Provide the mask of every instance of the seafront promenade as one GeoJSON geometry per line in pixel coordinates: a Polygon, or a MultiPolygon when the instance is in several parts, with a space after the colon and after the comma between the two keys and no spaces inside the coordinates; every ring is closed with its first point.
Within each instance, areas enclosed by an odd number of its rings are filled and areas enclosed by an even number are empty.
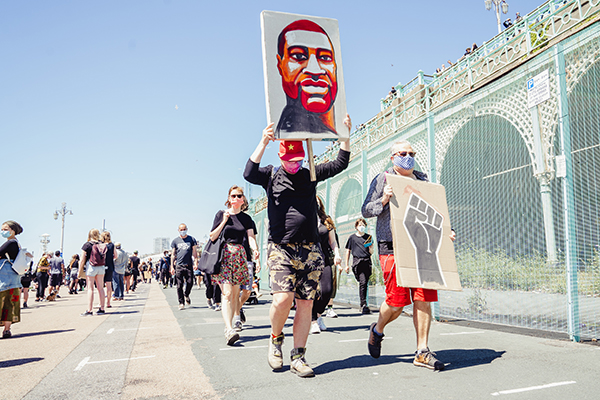
{"type": "Polygon", "coordinates": [[[326,398],[355,399],[377,398],[381,399],[420,398],[445,399],[479,399],[499,396],[508,399],[531,399],[596,398],[600,385],[597,376],[600,347],[593,344],[580,344],[551,337],[540,331],[505,329],[465,322],[434,323],[431,330],[430,347],[447,366],[445,371],[435,372],[412,365],[415,340],[411,317],[403,316],[386,330],[381,357],[375,360],[369,356],[366,346],[368,326],[377,319],[377,313],[362,315],[354,308],[337,305],[338,318],[325,320],[329,330],[309,337],[307,359],[316,374],[316,378],[300,379],[289,371],[289,352],[292,342],[291,319],[284,330],[284,370],[278,373],[272,372],[266,362],[268,340],[270,295],[265,292],[258,305],[246,306],[247,323],[238,343],[233,348],[225,345],[221,315],[206,306],[204,290],[193,289],[192,304],[183,311],[178,310],[175,288],[163,289],[154,282],[141,285],[136,293],[128,295],[102,316],[83,317],[79,315],[85,307],[85,295],[65,296],[55,302],[36,303],[22,312],[22,322],[13,327],[14,338],[0,341],[0,381],[12,390],[2,390],[1,399],[310,399],[326,398]]]}

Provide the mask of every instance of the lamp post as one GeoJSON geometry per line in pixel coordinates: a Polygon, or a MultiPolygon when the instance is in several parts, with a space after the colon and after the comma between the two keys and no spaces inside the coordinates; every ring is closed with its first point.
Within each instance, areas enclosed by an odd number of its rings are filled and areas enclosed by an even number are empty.
{"type": "Polygon", "coordinates": [[[497,20],[498,33],[501,33],[502,29],[501,28],[500,11],[501,9],[502,13],[507,14],[509,6],[506,0],[484,0],[485,6],[488,11],[492,9],[492,5],[494,6],[496,14],[497,20]]]}
{"type": "Polygon", "coordinates": [[[65,216],[68,215],[73,215],[72,211],[67,209],[66,207],[66,203],[63,202],[60,209],[55,211],[53,215],[55,220],[57,220],[59,215],[62,216],[61,236],[61,240],[60,247],[61,257],[63,254],[64,232],[65,220],[65,216]]]}
{"type": "Polygon", "coordinates": [[[40,243],[42,244],[42,255],[46,253],[47,253],[47,246],[50,241],[49,236],[50,238],[50,235],[46,233],[41,235],[40,243]]]}

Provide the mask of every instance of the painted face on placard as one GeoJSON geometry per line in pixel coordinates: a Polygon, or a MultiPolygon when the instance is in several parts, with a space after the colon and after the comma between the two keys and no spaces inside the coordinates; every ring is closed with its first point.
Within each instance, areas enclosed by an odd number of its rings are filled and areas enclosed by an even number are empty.
{"type": "Polygon", "coordinates": [[[314,113],[323,113],[329,111],[334,104],[337,93],[337,70],[333,46],[327,34],[316,24],[310,21],[302,20],[291,24],[283,30],[284,34],[279,48],[278,61],[278,69],[282,79],[282,87],[287,96],[293,99],[299,99],[304,109],[314,113]],[[285,31],[293,26],[294,29],[285,31]]]}

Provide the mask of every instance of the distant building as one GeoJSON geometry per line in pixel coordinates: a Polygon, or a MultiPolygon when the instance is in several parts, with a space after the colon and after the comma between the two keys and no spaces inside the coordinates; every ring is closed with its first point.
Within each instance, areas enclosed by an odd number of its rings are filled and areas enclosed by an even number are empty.
{"type": "Polygon", "coordinates": [[[163,252],[165,250],[169,250],[170,248],[170,242],[169,238],[154,238],[154,254],[163,252]]]}

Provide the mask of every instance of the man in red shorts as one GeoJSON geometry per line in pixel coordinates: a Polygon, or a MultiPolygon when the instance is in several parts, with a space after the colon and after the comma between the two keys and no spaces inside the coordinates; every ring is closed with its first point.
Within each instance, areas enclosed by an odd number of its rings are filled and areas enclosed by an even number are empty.
{"type": "Polygon", "coordinates": [[[437,291],[428,289],[397,287],[392,238],[390,209],[388,204],[393,194],[392,188],[386,181],[386,174],[397,174],[417,180],[428,181],[427,174],[414,170],[415,158],[415,153],[409,142],[401,141],[392,145],[391,152],[392,168],[376,176],[371,183],[369,191],[362,207],[362,215],[366,218],[377,217],[376,232],[378,243],[379,258],[384,277],[386,298],[381,306],[377,323],[373,323],[370,327],[368,349],[371,356],[378,359],[381,352],[381,343],[384,336],[383,332],[386,325],[399,317],[404,307],[413,303],[413,318],[417,339],[417,349],[413,364],[435,370],[444,370],[444,364],[435,358],[435,354],[428,349],[428,340],[432,317],[430,303],[438,300],[437,291]]]}

